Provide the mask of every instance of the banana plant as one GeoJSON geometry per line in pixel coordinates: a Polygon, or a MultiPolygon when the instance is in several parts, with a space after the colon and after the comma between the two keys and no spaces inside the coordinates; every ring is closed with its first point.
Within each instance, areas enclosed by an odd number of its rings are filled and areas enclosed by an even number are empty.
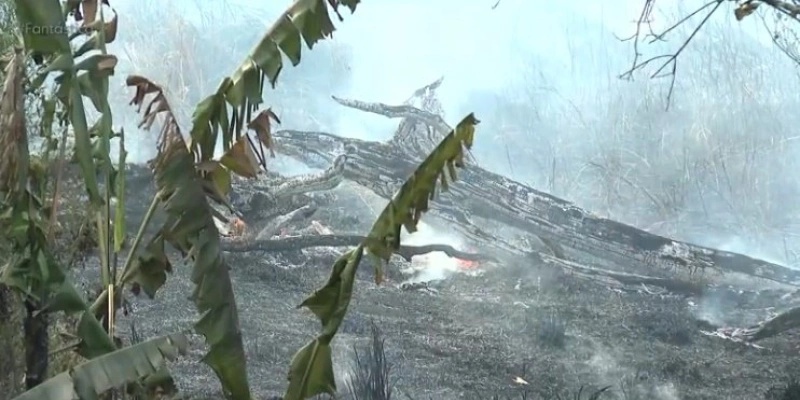
{"type": "MultiPolygon", "coordinates": [[[[354,12],[359,0],[297,0],[279,18],[236,72],[221,83],[218,90],[197,106],[188,143],[184,142],[174,118],[167,118],[158,145],[158,155],[151,164],[159,191],[132,242],[120,274],[110,269],[110,201],[115,185],[117,189],[117,220],[124,206],[124,174],[115,177],[108,155],[111,135],[111,116],[107,101],[107,79],[117,62],[116,57],[105,53],[105,44],[112,40],[116,32],[116,16],[106,24],[98,1],[68,0],[61,9],[56,0],[31,3],[15,0],[21,25],[39,27],[26,30],[24,37],[27,50],[47,58],[46,66],[34,85],[41,85],[49,74],[55,72],[59,98],[68,111],[68,121],[75,133],[75,152],[92,206],[96,209],[105,289],[90,307],[91,314],[106,318],[108,331],[113,331],[113,315],[122,287],[131,283],[152,296],[164,282],[171,266],[164,250],[167,241],[194,261],[193,280],[197,286],[193,296],[201,316],[194,328],[206,337],[211,349],[204,359],[218,375],[227,396],[236,399],[250,399],[238,314],[229,275],[219,248],[219,239],[213,219],[217,215],[206,199],[224,203],[232,173],[247,177],[255,177],[260,166],[266,169],[265,148],[271,150],[270,124],[278,118],[268,109],[252,116],[261,103],[266,80],[275,85],[286,55],[294,66],[299,63],[303,41],[310,50],[316,42],[331,35],[334,30],[328,7],[342,20],[339,8],[345,6],[354,12]],[[143,233],[153,214],[160,205],[168,213],[168,221],[142,249],[143,233]],[[101,114],[100,122],[89,128],[81,97],[87,97],[101,114]],[[79,13],[84,17],[83,28],[73,35],[67,35],[65,17],[79,13]],[[90,38],[74,52],[70,44],[72,39],[87,33],[90,38]],[[214,148],[221,140],[225,154],[214,160],[214,148]],[[98,174],[104,179],[105,193],[101,195],[98,174]],[[255,132],[256,140],[244,133],[246,128],[255,132]],[[92,51],[100,52],[77,60],[92,51]],[[108,313],[102,313],[109,303],[108,313]]],[[[159,106],[167,103],[159,87],[140,77],[130,77],[127,84],[138,88],[135,103],[141,105],[146,94],[156,94],[159,106]]],[[[114,221],[114,251],[120,252],[124,240],[124,222],[114,221]]],[[[172,110],[157,108],[144,111],[145,125],[151,125],[156,112],[172,110]]],[[[109,347],[95,357],[112,351],[109,347]]],[[[120,152],[124,162],[123,147],[120,152]]]]}
{"type": "Polygon", "coordinates": [[[192,298],[202,316],[194,329],[205,337],[210,349],[203,359],[217,374],[227,397],[245,400],[251,398],[237,309],[229,274],[219,244],[219,237],[214,218],[224,219],[208,202],[229,206],[226,200],[233,174],[251,178],[256,177],[261,168],[266,169],[266,150],[272,151],[271,125],[278,117],[268,108],[253,116],[263,101],[263,92],[266,81],[274,86],[282,69],[284,55],[295,66],[300,63],[303,41],[310,50],[320,40],[330,36],[334,30],[328,7],[342,20],[339,10],[343,5],[354,12],[360,0],[296,0],[267,31],[251,53],[231,77],[224,78],[216,92],[199,103],[195,108],[188,142],[184,140],[172,109],[160,87],[142,76],[130,76],[126,84],[137,89],[132,103],[141,107],[147,102],[140,127],[151,128],[157,114],[165,115],[158,146],[159,154],[151,164],[158,189],[157,197],[169,216],[159,233],[147,244],[147,259],[130,268],[123,267],[122,277],[136,276],[153,278],[148,281],[140,281],[144,290],[154,293],[163,284],[167,268],[164,241],[190,256],[194,264],[192,278],[196,286],[192,298]],[[220,141],[224,153],[217,158],[214,151],[220,141]],[[153,95],[149,101],[144,98],[153,95]]]}
{"type": "MultiPolygon", "coordinates": [[[[89,311],[88,307],[64,271],[55,261],[47,237],[49,219],[44,201],[43,184],[47,179],[45,167],[33,160],[29,151],[23,90],[24,66],[25,53],[18,47],[6,69],[3,93],[0,99],[0,144],[2,148],[2,160],[0,164],[0,190],[4,194],[0,218],[6,239],[11,243],[11,254],[0,275],[1,282],[15,290],[23,296],[28,314],[26,324],[26,352],[30,356],[27,386],[34,387],[45,377],[47,366],[47,343],[46,318],[48,313],[63,311],[69,314],[81,313],[77,335],[84,339],[80,351],[89,357],[113,350],[115,346],[95,317],[89,311]],[[30,369],[31,363],[36,364],[36,368],[30,369]]],[[[52,119],[46,115],[44,121],[52,119]]]]}
{"type": "Polygon", "coordinates": [[[289,385],[283,397],[284,400],[302,400],[326,393],[334,395],[336,391],[331,349],[331,344],[346,314],[352,297],[357,269],[365,253],[376,259],[375,281],[379,284],[383,279],[382,265],[400,248],[401,230],[404,226],[409,233],[414,233],[422,214],[428,210],[429,202],[434,199],[437,183],[442,191],[447,191],[450,182],[456,180],[456,168],[464,167],[465,149],[469,150],[473,143],[476,125],[480,122],[470,113],[451,131],[416,169],[379,215],[365,240],[359,246],[343,255],[334,263],[330,277],[324,286],[317,290],[297,307],[306,307],[318,318],[322,326],[322,333],[294,354],[289,371],[289,385]]]}
{"type": "MultiPolygon", "coordinates": [[[[46,65],[33,82],[33,88],[41,87],[50,75],[55,75],[56,96],[66,111],[65,122],[71,126],[74,133],[75,149],[74,153],[81,170],[98,233],[103,289],[112,286],[115,267],[111,263],[111,198],[117,200],[118,208],[124,204],[124,193],[118,193],[118,177],[124,175],[117,173],[110,158],[110,144],[113,137],[111,111],[108,102],[108,80],[117,63],[117,57],[106,53],[106,44],[115,40],[117,29],[117,16],[106,22],[100,2],[95,0],[86,1],[70,0],[62,6],[58,0],[36,2],[16,1],[16,13],[20,26],[24,26],[23,35],[26,50],[47,59],[46,65]],[[89,128],[83,99],[87,98],[100,114],[100,119],[89,128]],[[70,15],[81,24],[73,33],[67,29],[67,20],[70,15]],[[71,45],[79,38],[86,39],[76,49],[71,45]],[[103,193],[98,184],[98,174],[103,181],[103,193]]],[[[116,214],[114,250],[122,251],[120,232],[124,230],[124,212],[116,214]]],[[[98,316],[105,320],[107,331],[113,333],[113,315],[109,316],[105,312],[113,313],[114,308],[106,308],[98,316]]]]}
{"type": "MultiPolygon", "coordinates": [[[[37,330],[37,335],[25,335],[28,340],[45,343],[49,340],[42,322],[48,313],[57,311],[82,312],[76,332],[81,341],[77,345],[78,353],[89,360],[117,349],[113,340],[115,313],[119,303],[115,301],[122,285],[117,282],[115,265],[111,263],[111,253],[121,254],[124,247],[124,174],[118,174],[110,159],[111,127],[111,114],[108,102],[108,79],[116,64],[116,57],[107,53],[104,46],[116,38],[116,14],[109,22],[105,21],[100,3],[96,1],[68,1],[63,8],[56,0],[32,3],[16,1],[16,14],[20,26],[27,27],[23,32],[25,48],[46,63],[30,87],[34,89],[42,86],[49,75],[55,74],[56,97],[66,112],[62,122],[73,127],[75,139],[75,156],[81,169],[99,235],[103,294],[89,307],[78,294],[52,256],[47,234],[55,221],[50,217],[50,226],[46,223],[43,186],[30,183],[46,180],[45,168],[35,168],[36,164],[30,162],[24,118],[22,99],[16,92],[22,93],[24,56],[22,49],[18,49],[6,75],[3,109],[9,117],[3,121],[10,126],[0,137],[5,142],[17,144],[3,149],[13,157],[7,157],[8,167],[3,169],[8,188],[3,217],[14,251],[14,259],[3,268],[2,282],[18,291],[24,296],[29,314],[39,316],[26,323],[26,330],[37,330]],[[82,101],[86,97],[100,113],[100,119],[89,129],[82,101]],[[69,33],[66,26],[68,14],[83,23],[75,32],[69,33]],[[118,201],[111,235],[111,197],[118,201]],[[76,50],[72,49],[71,42],[80,37],[87,38],[76,50]],[[101,198],[97,180],[98,172],[104,181],[104,192],[101,198]],[[106,327],[100,325],[97,316],[105,319],[106,327]],[[34,194],[31,188],[39,188],[34,194]]],[[[38,360],[37,373],[29,373],[29,388],[37,385],[45,375],[48,355],[45,347],[34,359],[38,360]]],[[[52,127],[54,108],[52,101],[44,108],[43,129],[52,127]]],[[[133,260],[146,260],[146,253],[138,257],[136,252],[129,252],[127,264],[134,264],[133,260]]],[[[124,138],[121,138],[119,166],[124,169],[124,138]]],[[[57,188],[50,211],[55,212],[58,196],[57,188]]]]}
{"type": "Polygon", "coordinates": [[[69,370],[58,374],[32,389],[15,398],[14,400],[95,400],[100,399],[102,395],[111,389],[137,382],[165,368],[167,361],[172,361],[180,355],[185,355],[188,348],[188,339],[182,334],[174,334],[166,336],[158,337],[108,353],[82,363],[69,370]]]}
{"type": "MultiPolygon", "coordinates": [[[[99,207],[102,201],[96,176],[96,168],[93,158],[90,128],[87,121],[83,100],[84,93],[100,94],[101,79],[91,79],[89,77],[108,76],[116,64],[116,58],[112,56],[95,55],[76,63],[76,58],[97,47],[97,40],[89,40],[74,54],[70,40],[81,36],[68,33],[65,12],[73,12],[82,1],[72,0],[65,2],[63,11],[60,1],[48,0],[32,2],[21,0],[15,0],[17,18],[20,26],[26,27],[22,32],[25,48],[29,52],[48,59],[46,66],[34,83],[34,87],[41,86],[50,73],[61,73],[56,79],[59,100],[67,107],[69,122],[74,131],[75,141],[75,154],[83,176],[90,203],[99,207]]],[[[99,31],[105,28],[92,26],[99,31]]],[[[99,100],[95,94],[93,100],[99,100]]]]}

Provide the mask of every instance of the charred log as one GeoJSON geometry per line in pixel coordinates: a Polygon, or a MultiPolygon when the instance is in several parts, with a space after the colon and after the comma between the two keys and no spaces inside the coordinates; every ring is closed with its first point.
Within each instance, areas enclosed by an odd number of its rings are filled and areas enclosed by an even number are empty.
{"type": "Polygon", "coordinates": [[[267,223],[255,236],[256,241],[261,240],[268,240],[273,236],[279,234],[282,228],[291,223],[297,221],[309,218],[316,212],[317,208],[310,205],[306,205],[286,214],[278,216],[278,217],[267,222],[267,223]]]}
{"type": "Polygon", "coordinates": [[[756,326],[746,329],[741,332],[741,337],[749,341],[756,341],[775,336],[792,329],[800,328],[800,307],[795,307],[762,322],[756,326]]]}
{"type": "Polygon", "coordinates": [[[332,190],[340,184],[343,178],[343,173],[347,158],[347,154],[340,154],[331,160],[329,165],[324,165],[324,170],[320,172],[288,177],[273,174],[257,179],[244,179],[240,178],[241,184],[236,185],[236,197],[245,197],[248,202],[252,196],[256,194],[267,197],[275,201],[288,198],[295,195],[332,190]]]}
{"type": "Polygon", "coordinates": [[[630,287],[637,287],[656,286],[675,294],[680,294],[690,296],[697,296],[702,295],[705,288],[703,285],[692,282],[676,279],[646,276],[642,275],[629,273],[612,271],[568,261],[560,258],[542,255],[540,259],[544,262],[581,275],[587,278],[595,280],[599,278],[612,281],[617,283],[621,286],[630,287]]]}
{"type": "MultiPolygon", "coordinates": [[[[729,273],[735,272],[792,285],[800,285],[800,271],[735,253],[713,249],[656,235],[619,222],[596,216],[565,200],[536,190],[528,186],[469,164],[459,176],[459,184],[451,186],[448,194],[431,203],[432,213],[456,224],[458,228],[474,238],[494,238],[472,223],[473,215],[495,221],[532,233],[547,241],[592,259],[599,259],[631,271],[641,271],[643,266],[649,269],[648,275],[664,275],[676,269],[692,273],[709,268],[729,273]]],[[[408,154],[404,148],[388,144],[340,137],[327,133],[284,130],[274,133],[283,153],[297,158],[311,165],[320,166],[319,157],[330,162],[333,154],[340,154],[348,148],[347,163],[343,173],[344,177],[369,189],[381,197],[390,198],[416,167],[415,157],[408,154]]]]}
{"type": "MultiPolygon", "coordinates": [[[[619,269],[628,274],[618,276],[624,280],[666,279],[676,271],[692,274],[709,269],[725,273],[740,273],[796,286],[800,285],[800,271],[727,251],[722,251],[664,237],[612,220],[596,216],[572,203],[468,163],[458,177],[459,183],[451,186],[448,194],[431,203],[431,212],[468,239],[488,249],[484,252],[523,254],[530,250],[508,242],[482,229],[476,219],[494,221],[537,236],[555,258],[606,270],[619,269]]],[[[383,198],[390,199],[416,167],[419,160],[427,154],[450,129],[441,116],[442,111],[434,92],[443,80],[439,80],[417,91],[404,105],[397,106],[336,98],[337,102],[346,106],[403,120],[391,141],[383,143],[346,138],[327,133],[286,130],[273,133],[280,152],[298,159],[313,167],[326,168],[324,173],[279,184],[253,184],[251,191],[267,193],[270,198],[333,188],[344,178],[357,183],[383,198]]],[[[673,285],[667,281],[659,283],[672,286],[679,291],[692,291],[696,289],[673,285]]],[[[265,248],[283,249],[279,243],[264,243],[265,248]]],[[[285,212],[300,208],[300,203],[285,212]]]]}

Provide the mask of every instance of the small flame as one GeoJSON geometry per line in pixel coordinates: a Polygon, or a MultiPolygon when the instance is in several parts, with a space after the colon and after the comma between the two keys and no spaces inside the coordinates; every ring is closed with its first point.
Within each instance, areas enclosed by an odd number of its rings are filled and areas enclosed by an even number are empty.
{"type": "Polygon", "coordinates": [[[477,268],[480,264],[476,261],[468,260],[457,258],[455,258],[459,269],[466,270],[471,270],[477,268]]]}
{"type": "Polygon", "coordinates": [[[241,218],[236,218],[229,220],[227,224],[225,224],[215,218],[214,217],[214,221],[217,228],[222,236],[238,239],[244,237],[247,231],[247,225],[241,218]]]}
{"type": "Polygon", "coordinates": [[[238,237],[243,236],[247,228],[247,226],[243,220],[237,217],[233,220],[232,225],[232,236],[238,237]]]}

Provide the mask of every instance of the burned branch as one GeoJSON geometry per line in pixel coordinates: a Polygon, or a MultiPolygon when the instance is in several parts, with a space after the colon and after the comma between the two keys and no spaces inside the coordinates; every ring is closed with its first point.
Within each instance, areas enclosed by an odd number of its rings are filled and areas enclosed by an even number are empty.
{"type": "Polygon", "coordinates": [[[545,255],[541,255],[542,261],[546,263],[580,275],[586,278],[594,280],[609,280],[623,287],[654,286],[660,287],[667,291],[677,294],[698,296],[703,293],[704,285],[684,280],[665,278],[647,276],[636,274],[611,271],[606,269],[598,268],[545,255]]]}
{"type": "Polygon", "coordinates": [[[406,104],[394,106],[381,103],[374,103],[357,100],[346,99],[332,96],[332,99],[343,106],[391,118],[407,118],[427,124],[435,128],[437,132],[443,136],[448,133],[452,129],[440,116],[424,110],[406,104]]]}
{"type": "MultiPolygon", "coordinates": [[[[422,159],[453,129],[444,121],[442,108],[437,98],[436,91],[443,81],[443,76],[436,81],[415,91],[412,96],[401,105],[393,105],[332,97],[336,102],[347,107],[391,118],[400,118],[401,122],[390,142],[395,147],[404,149],[407,155],[412,156],[416,160],[422,159]]],[[[478,164],[472,154],[468,152],[466,161],[470,164],[478,164]]]]}
{"type": "MultiPolygon", "coordinates": [[[[235,253],[257,251],[275,252],[282,251],[294,251],[306,248],[319,247],[339,247],[356,246],[368,238],[363,236],[353,235],[310,235],[306,236],[294,236],[272,239],[240,240],[232,240],[224,243],[223,250],[235,253]]],[[[396,254],[409,262],[415,256],[422,255],[434,252],[442,252],[451,257],[471,261],[497,261],[493,256],[466,252],[458,250],[449,245],[436,244],[432,245],[415,246],[402,245],[396,254]]]]}
{"type": "Polygon", "coordinates": [[[756,341],[775,336],[792,329],[800,327],[800,307],[795,307],[762,322],[756,326],[747,329],[741,332],[742,337],[749,341],[756,341]]]}

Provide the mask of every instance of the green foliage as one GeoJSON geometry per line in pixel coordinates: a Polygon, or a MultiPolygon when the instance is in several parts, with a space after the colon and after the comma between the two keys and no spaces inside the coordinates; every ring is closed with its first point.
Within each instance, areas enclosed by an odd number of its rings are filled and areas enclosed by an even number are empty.
{"type": "Polygon", "coordinates": [[[31,161],[25,122],[23,87],[23,53],[18,49],[6,70],[3,95],[0,101],[0,128],[4,133],[0,138],[2,146],[2,159],[0,163],[0,181],[5,195],[0,216],[5,237],[11,244],[11,255],[0,276],[2,283],[22,293],[26,299],[43,311],[52,312],[82,313],[77,334],[83,340],[80,348],[83,355],[89,357],[113,350],[114,346],[94,316],[86,312],[88,308],[69,279],[53,257],[46,235],[48,224],[46,208],[42,202],[41,182],[45,181],[44,170],[31,161]]]}
{"type": "Polygon", "coordinates": [[[95,400],[112,388],[120,387],[125,384],[134,383],[159,371],[164,368],[168,360],[173,360],[180,354],[185,354],[188,348],[188,342],[185,336],[178,334],[154,338],[144,342],[111,352],[78,365],[70,370],[61,373],[15,398],[15,400],[95,400]]]}
{"type": "MultiPolygon", "coordinates": [[[[337,7],[344,5],[354,12],[359,0],[297,0],[272,26],[240,68],[222,82],[217,92],[196,106],[189,143],[185,142],[162,89],[143,77],[130,77],[127,84],[137,89],[132,104],[144,105],[146,95],[154,95],[143,113],[142,127],[150,128],[159,112],[166,116],[158,143],[158,154],[151,164],[158,192],[132,244],[121,275],[110,274],[109,259],[112,236],[114,252],[122,251],[124,240],[124,221],[120,215],[124,207],[124,178],[116,175],[110,159],[111,116],[107,101],[109,77],[118,59],[105,53],[105,45],[115,37],[116,17],[106,25],[102,17],[95,21],[97,2],[67,2],[66,11],[82,6],[87,30],[68,36],[63,12],[57,0],[30,3],[16,0],[19,23],[40,28],[24,32],[26,50],[45,56],[48,62],[33,86],[41,85],[49,73],[57,71],[57,97],[66,110],[65,119],[75,130],[75,153],[93,207],[96,211],[106,291],[95,301],[83,326],[100,336],[91,341],[85,337],[84,344],[111,343],[94,316],[102,313],[103,305],[116,298],[126,284],[136,283],[151,297],[162,286],[171,267],[163,246],[168,242],[192,260],[195,289],[192,298],[202,316],[194,328],[205,337],[211,348],[203,360],[216,372],[228,397],[235,399],[251,399],[237,310],[228,269],[220,250],[220,241],[209,200],[224,203],[231,173],[254,178],[260,165],[265,167],[264,148],[271,148],[270,122],[278,119],[268,108],[252,118],[252,114],[261,103],[265,80],[274,87],[286,56],[296,66],[300,61],[303,40],[310,49],[319,40],[330,36],[334,29],[328,10],[329,3],[341,20],[337,7]],[[143,233],[157,206],[162,206],[169,218],[157,234],[139,251],[143,233]],[[102,116],[99,122],[89,129],[82,103],[83,96],[89,99],[102,116]],[[116,226],[111,234],[110,198],[115,190],[119,196],[116,226]],[[90,37],[74,52],[70,41],[84,33],[90,37]],[[216,161],[213,153],[221,131],[224,154],[216,161]],[[104,172],[106,194],[101,196],[96,172],[104,172]],[[246,127],[256,132],[258,148],[243,133],[246,127]],[[95,49],[100,52],[75,61],[95,49]]],[[[290,370],[286,399],[300,399],[335,391],[330,345],[346,313],[352,295],[355,274],[365,250],[379,259],[376,281],[382,281],[381,263],[399,248],[401,226],[413,233],[434,194],[438,181],[446,191],[449,179],[455,179],[456,168],[463,166],[464,148],[471,148],[477,119],[470,114],[449,134],[413,174],[379,216],[365,242],[336,261],[328,283],[300,304],[310,309],[322,321],[322,333],[295,355],[290,370]]],[[[115,385],[140,379],[163,369],[164,349],[134,347],[114,351],[114,344],[84,354],[97,358],[84,364],[82,369],[64,373],[38,390],[65,395],[74,386],[80,398],[92,398],[115,385]],[[144,362],[131,352],[134,348],[147,353],[148,368],[127,369],[123,366],[144,362]],[[107,381],[86,387],[84,377],[109,375],[107,381]]],[[[86,304],[68,296],[58,302],[86,310],[86,304]]],[[[35,276],[29,270],[13,275],[27,279],[35,276]]],[[[120,168],[124,162],[125,148],[121,148],[120,168]]],[[[39,294],[50,294],[50,288],[44,288],[39,294]]],[[[113,324],[113,315],[108,315],[109,325],[113,324]]],[[[54,274],[65,282],[65,275],[54,274]]],[[[17,177],[15,184],[26,181],[17,177]]]]}
{"type": "Polygon", "coordinates": [[[434,198],[437,182],[441,184],[441,190],[446,191],[451,180],[456,180],[456,167],[463,167],[464,150],[472,147],[476,125],[480,122],[470,113],[439,144],[406,181],[375,222],[365,242],[340,257],[335,263],[327,283],[302,302],[299,307],[306,307],[316,315],[322,326],[322,332],[294,355],[289,372],[289,385],[283,400],[301,400],[323,393],[334,394],[336,390],[330,344],[342,323],[350,303],[357,269],[365,250],[378,258],[376,276],[376,282],[380,283],[382,276],[380,264],[384,261],[388,261],[392,254],[399,249],[401,228],[405,227],[410,234],[414,232],[422,214],[428,210],[429,201],[434,198]]]}
{"type": "MultiPolygon", "coordinates": [[[[152,165],[159,191],[158,198],[170,217],[156,237],[148,244],[145,252],[123,272],[124,279],[135,279],[151,297],[164,282],[169,268],[163,245],[165,239],[185,254],[191,255],[194,263],[193,282],[197,285],[192,297],[202,316],[195,326],[211,347],[204,359],[220,378],[226,394],[235,399],[250,399],[244,352],[235,301],[227,266],[220,251],[219,236],[213,220],[214,212],[205,198],[224,203],[232,173],[248,177],[256,176],[260,161],[265,168],[263,147],[271,148],[270,121],[278,119],[269,109],[252,118],[251,114],[261,102],[265,76],[274,87],[282,66],[281,50],[296,66],[300,60],[302,38],[311,49],[318,40],[330,36],[334,29],[325,0],[301,0],[293,4],[264,36],[251,55],[231,78],[224,79],[217,92],[197,105],[194,115],[190,144],[184,142],[174,116],[159,86],[142,77],[129,77],[128,84],[137,88],[134,104],[141,105],[146,94],[155,94],[151,106],[146,108],[142,125],[149,127],[155,114],[163,111],[168,115],[159,142],[159,152],[152,165]],[[257,134],[258,149],[253,148],[250,141],[240,135],[245,124],[257,134]],[[225,153],[217,160],[213,160],[220,129],[225,153]]],[[[347,0],[340,3],[354,11],[359,0],[347,0]]],[[[329,1],[337,13],[339,1],[329,1]]]]}
{"type": "Polygon", "coordinates": [[[202,317],[195,325],[196,331],[204,336],[211,349],[203,359],[217,374],[227,395],[235,399],[250,399],[245,359],[237,309],[228,267],[220,250],[220,238],[213,219],[213,211],[206,197],[207,190],[217,200],[210,182],[202,179],[195,168],[194,157],[182,136],[176,121],[160,87],[141,77],[128,77],[128,85],[137,88],[132,104],[140,106],[146,101],[146,95],[153,94],[153,98],[145,108],[142,122],[153,121],[158,113],[163,113],[166,117],[158,142],[158,154],[151,163],[158,191],[156,197],[169,217],[139,259],[123,272],[123,279],[135,279],[150,296],[163,284],[170,266],[164,251],[164,240],[188,256],[193,264],[192,280],[196,287],[191,297],[202,317]]]}
{"type": "Polygon", "coordinates": [[[243,168],[227,160],[258,160],[265,169],[264,148],[271,148],[270,121],[276,119],[269,109],[261,111],[256,117],[252,115],[263,101],[264,86],[267,81],[274,87],[283,68],[283,56],[287,57],[294,66],[300,63],[303,41],[311,49],[320,40],[331,36],[335,28],[329,14],[328,3],[341,21],[339,7],[344,6],[354,12],[360,0],[300,0],[293,3],[268,30],[247,58],[231,77],[226,77],[220,84],[216,93],[206,98],[196,106],[193,116],[193,124],[190,134],[192,151],[202,163],[211,160],[220,135],[224,152],[235,157],[223,157],[221,169],[227,173],[232,170],[238,174],[247,176],[254,175],[254,162],[243,168]],[[258,149],[249,147],[249,141],[241,134],[248,129],[254,130],[258,138],[258,149]]]}
{"type": "Polygon", "coordinates": [[[74,59],[97,47],[97,40],[88,40],[86,45],[73,54],[61,5],[58,0],[48,0],[33,2],[22,0],[15,0],[18,22],[22,26],[31,27],[24,30],[23,35],[26,50],[52,59],[40,76],[35,81],[33,87],[41,86],[50,72],[61,72],[56,81],[59,85],[58,98],[66,108],[70,124],[74,130],[76,149],[76,157],[81,168],[87,191],[93,204],[99,205],[101,200],[92,153],[91,137],[82,98],[84,95],[92,99],[96,105],[102,101],[98,96],[102,92],[100,79],[90,79],[90,77],[107,76],[112,72],[117,59],[94,55],[77,64],[74,59]]]}
{"type": "Polygon", "coordinates": [[[346,382],[347,393],[354,400],[391,400],[394,382],[391,377],[393,370],[393,365],[387,361],[384,346],[385,340],[380,330],[372,319],[370,325],[370,341],[369,345],[361,347],[353,345],[353,365],[350,371],[349,378],[346,382]]]}

